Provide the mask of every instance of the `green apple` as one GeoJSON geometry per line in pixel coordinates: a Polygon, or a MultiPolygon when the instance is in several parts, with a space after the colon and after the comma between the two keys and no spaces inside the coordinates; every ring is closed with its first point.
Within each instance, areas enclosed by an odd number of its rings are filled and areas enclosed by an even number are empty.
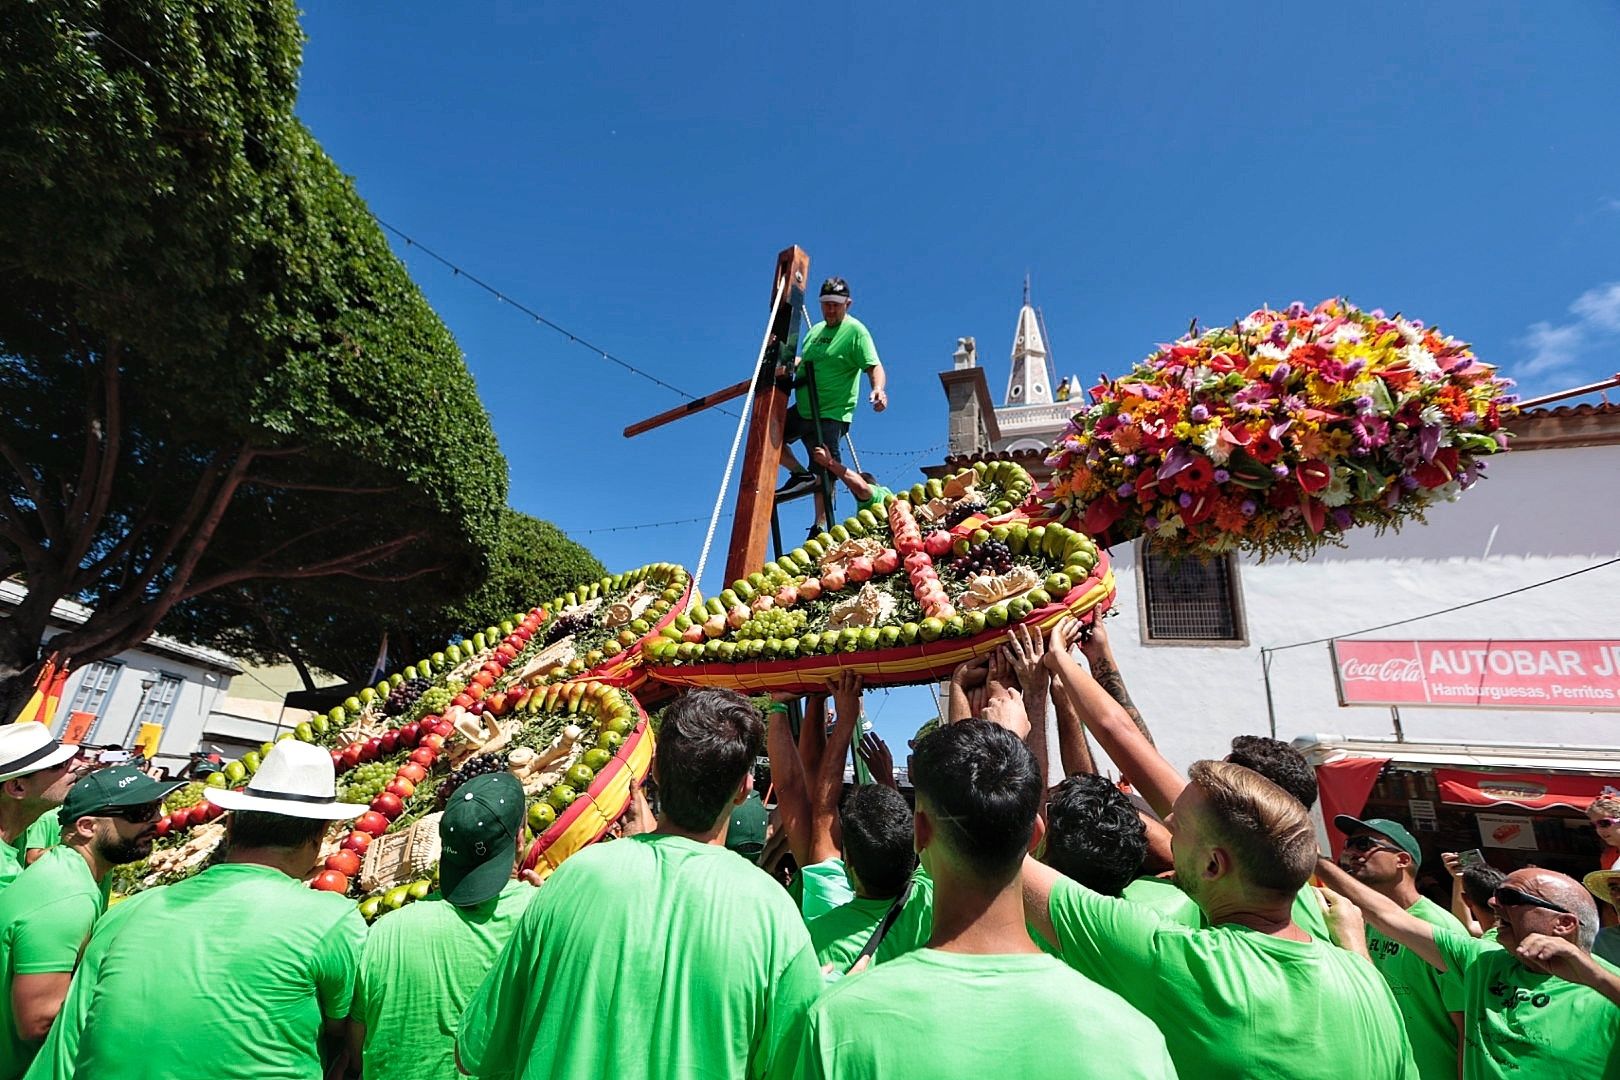
{"type": "Polygon", "coordinates": [[[889,625],[879,628],[879,643],[881,647],[888,647],[898,643],[900,636],[900,627],[889,625]]]}
{"type": "Polygon", "coordinates": [[[1047,576],[1044,585],[1045,590],[1055,597],[1060,598],[1067,595],[1074,584],[1066,573],[1056,572],[1047,576]]]}
{"type": "Polygon", "coordinates": [[[919,625],[919,636],[923,642],[931,642],[936,640],[944,633],[945,625],[943,621],[934,617],[927,617],[919,625]]]}
{"type": "Polygon", "coordinates": [[[1007,603],[1007,613],[1011,621],[1021,620],[1029,615],[1034,610],[1034,605],[1027,595],[1016,598],[1007,603]]]}
{"type": "Polygon", "coordinates": [[[989,532],[981,528],[974,530],[970,535],[971,542],[975,546],[981,545],[989,541],[991,537],[989,532]]]}
{"type": "Polygon", "coordinates": [[[1052,602],[1052,597],[1046,589],[1038,587],[1025,595],[1025,597],[1034,608],[1044,607],[1052,602]]]}
{"type": "Polygon", "coordinates": [[[913,644],[919,636],[920,632],[920,628],[917,623],[908,621],[900,627],[900,643],[906,645],[913,644]]]}
{"type": "Polygon", "coordinates": [[[966,634],[975,635],[983,631],[987,621],[986,613],[980,609],[968,612],[961,616],[966,634]]]}
{"type": "Polygon", "coordinates": [[[815,632],[809,632],[800,636],[799,641],[802,652],[807,655],[815,653],[819,647],[822,634],[815,632]]]}
{"type": "Polygon", "coordinates": [[[861,630],[859,635],[860,647],[864,650],[876,649],[880,641],[880,631],[874,627],[868,627],[861,630]]]}
{"type": "Polygon", "coordinates": [[[965,631],[965,622],[964,617],[959,614],[953,616],[945,622],[945,636],[952,637],[959,637],[964,635],[965,631]]]}

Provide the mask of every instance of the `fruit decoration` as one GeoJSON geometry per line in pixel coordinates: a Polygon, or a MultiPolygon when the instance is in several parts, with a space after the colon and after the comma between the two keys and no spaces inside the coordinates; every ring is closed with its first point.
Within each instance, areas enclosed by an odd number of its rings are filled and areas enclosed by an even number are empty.
{"type": "Polygon", "coordinates": [[[1298,303],[1282,312],[1261,308],[1233,325],[1187,336],[1157,351],[1125,376],[1093,387],[1090,407],[1077,413],[1047,459],[1055,471],[1051,495],[1062,516],[1107,543],[1144,534],[1165,552],[1203,554],[1235,550],[1303,558],[1361,524],[1393,529],[1471,486],[1485,470],[1483,458],[1508,447],[1502,422],[1515,411],[1509,382],[1475,357],[1468,345],[1412,319],[1362,311],[1342,300],[1329,300],[1310,310],[1298,303]]]}

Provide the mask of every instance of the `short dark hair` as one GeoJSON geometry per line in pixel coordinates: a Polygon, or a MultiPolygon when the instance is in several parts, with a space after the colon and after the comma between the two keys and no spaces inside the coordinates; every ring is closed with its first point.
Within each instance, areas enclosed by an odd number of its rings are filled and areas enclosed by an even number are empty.
{"type": "Polygon", "coordinates": [[[912,757],[911,776],[920,799],[926,799],[946,843],[980,879],[999,884],[1011,879],[1017,872],[1029,844],[1043,792],[1039,769],[1029,749],[1012,733],[988,721],[973,719],[939,728],[918,742],[912,757]]]}
{"type": "Polygon", "coordinates": [[[763,724],[759,713],[746,697],[732,690],[704,688],[686,691],[666,710],[658,736],[656,759],[661,815],[685,830],[702,830],[712,827],[735,796],[745,776],[749,774],[763,743],[763,724]]]}
{"type": "Polygon", "coordinates": [[[1044,862],[1066,876],[1104,895],[1117,896],[1139,873],[1147,850],[1146,829],[1133,804],[1112,782],[1093,774],[1065,776],[1048,802],[1044,862]]]}
{"type": "Polygon", "coordinates": [[[235,810],[230,813],[229,841],[232,848],[261,848],[295,849],[324,836],[332,822],[326,820],[295,817],[266,811],[248,810],[235,810]]]}
{"type": "Polygon", "coordinates": [[[1487,909],[1493,893],[1507,878],[1507,874],[1497,868],[1487,865],[1474,865],[1463,868],[1460,875],[1464,894],[1477,907],[1487,909]]]}
{"type": "Polygon", "coordinates": [[[916,865],[913,840],[913,815],[904,798],[895,789],[879,784],[864,784],[856,787],[843,801],[839,814],[845,858],[865,891],[873,898],[898,896],[916,865]]]}
{"type": "Polygon", "coordinates": [[[1238,735],[1231,740],[1231,751],[1226,760],[1253,770],[1266,778],[1300,801],[1308,811],[1318,799],[1318,785],[1314,769],[1299,751],[1289,744],[1276,739],[1255,735],[1238,735]]]}

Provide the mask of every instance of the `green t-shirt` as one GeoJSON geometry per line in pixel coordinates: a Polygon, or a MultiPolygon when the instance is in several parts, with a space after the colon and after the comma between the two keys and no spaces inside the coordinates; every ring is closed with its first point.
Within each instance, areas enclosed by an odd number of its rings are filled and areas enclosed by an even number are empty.
{"type": "Polygon", "coordinates": [[[1054,885],[1049,908],[1064,961],[1121,996],[1159,1025],[1181,1074],[1200,1077],[1289,1077],[1298,1080],[1410,1080],[1417,1075],[1403,1026],[1389,989],[1367,961],[1323,942],[1286,940],[1229,923],[1200,930],[1179,925],[1130,900],[1103,896],[1063,878],[1054,885]]]}
{"type": "Polygon", "coordinates": [[[96,924],[58,1020],[28,1075],[29,1080],[160,1080],[205,1076],[213,1080],[321,1080],[322,1068],[317,1042],[324,1019],[347,1019],[366,928],[352,899],[317,890],[263,865],[226,863],[211,867],[189,879],[139,894],[112,907],[96,924]]]}
{"type": "MultiPolygon", "coordinates": [[[[1152,909],[1167,920],[1193,929],[1208,928],[1208,920],[1192,899],[1172,880],[1152,877],[1134,879],[1122,890],[1124,898],[1152,909]]],[[[1293,903],[1291,914],[1296,925],[1317,940],[1333,943],[1325,922],[1325,917],[1311,885],[1307,884],[1298,893],[1293,903]]]]}
{"type": "Polygon", "coordinates": [[[1463,976],[1464,1032],[1464,1080],[1558,1077],[1604,1080],[1620,1079],[1620,1010],[1594,989],[1525,968],[1512,953],[1463,933],[1436,929],[1435,943],[1449,970],[1463,976]]]}
{"type": "Polygon", "coordinates": [[[856,898],[842,859],[835,857],[800,868],[799,878],[800,884],[800,909],[806,923],[856,898]]]}
{"type": "Polygon", "coordinates": [[[824,986],[803,921],[780,886],[769,875],[722,847],[675,836],[643,834],[587,848],[566,861],[539,891],[462,1017],[457,1045],[462,1066],[482,1078],[595,1077],[608,1069],[616,1080],[765,1076],[791,1068],[804,1013],[824,986]]]}
{"type": "Polygon", "coordinates": [[[22,1075],[39,1049],[40,1042],[24,1042],[19,1038],[12,1009],[12,983],[15,976],[71,972],[97,918],[104,912],[106,904],[102,887],[95,882],[85,858],[77,850],[58,846],[49,849],[0,895],[0,1080],[11,1080],[22,1075]]]}
{"type": "Polygon", "coordinates": [[[532,886],[514,880],[497,896],[477,906],[459,908],[436,894],[386,915],[375,923],[368,934],[357,977],[352,1015],[365,1025],[364,1070],[365,1080],[455,1080],[459,1075],[454,1060],[455,1034],[463,1012],[537,891],[532,886]]]}
{"type": "MultiPolygon", "coordinates": [[[[1367,949],[1374,964],[1389,985],[1403,1019],[1422,1080],[1455,1080],[1457,1073],[1458,1034],[1450,1014],[1463,1011],[1463,980],[1455,971],[1440,972],[1420,956],[1369,926],[1366,932],[1367,949]]],[[[1449,912],[1422,896],[1407,912],[1440,930],[1465,933],[1463,927],[1449,912]]]]}
{"type": "Polygon", "coordinates": [[[923,949],[839,982],[811,1009],[800,1054],[797,1077],[872,1080],[977,1080],[992,1076],[1083,1080],[1088,1077],[1173,1079],[1176,1075],[1161,1035],[1153,1023],[1119,997],[1043,954],[974,955],[923,949]]]}
{"type": "Polygon", "coordinates": [[[866,499],[858,501],[856,510],[870,509],[875,511],[883,505],[884,500],[893,496],[893,491],[885,486],[872,484],[870,495],[866,499]]]}
{"type": "MultiPolygon", "coordinates": [[[[836,328],[829,328],[825,322],[818,322],[808,333],[800,353],[805,366],[814,372],[818,404],[821,419],[849,422],[852,418],[857,404],[860,374],[878,365],[879,359],[871,335],[862,323],[847,314],[836,328]]],[[[809,377],[808,370],[800,370],[801,387],[797,397],[798,412],[805,418],[812,418],[807,385],[801,381],[809,377]]]]}
{"type": "Polygon", "coordinates": [[[807,927],[819,965],[833,963],[837,971],[848,971],[893,903],[893,898],[867,899],[857,898],[808,921],[807,927]]]}
{"type": "Polygon", "coordinates": [[[27,867],[26,854],[29,849],[50,849],[60,844],[60,826],[56,810],[50,809],[33,822],[12,845],[0,841],[0,890],[21,874],[27,867]]]}

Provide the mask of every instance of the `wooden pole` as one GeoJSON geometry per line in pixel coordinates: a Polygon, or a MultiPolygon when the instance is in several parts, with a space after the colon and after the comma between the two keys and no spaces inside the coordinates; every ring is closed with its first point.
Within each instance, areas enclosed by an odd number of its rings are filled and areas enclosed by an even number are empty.
{"type": "Polygon", "coordinates": [[[746,393],[752,380],[746,379],[736,384],[692,400],[687,403],[628,426],[623,430],[624,437],[630,438],[742,396],[746,393]]]}
{"type": "Polygon", "coordinates": [[[777,283],[787,282],[772,325],[769,343],[755,376],[756,386],[725,573],[727,584],[759,568],[766,560],[786,415],[791,387],[775,377],[778,364],[791,364],[801,328],[800,314],[808,278],[809,256],[795,245],[779,254],[770,294],[775,297],[777,283]]]}

